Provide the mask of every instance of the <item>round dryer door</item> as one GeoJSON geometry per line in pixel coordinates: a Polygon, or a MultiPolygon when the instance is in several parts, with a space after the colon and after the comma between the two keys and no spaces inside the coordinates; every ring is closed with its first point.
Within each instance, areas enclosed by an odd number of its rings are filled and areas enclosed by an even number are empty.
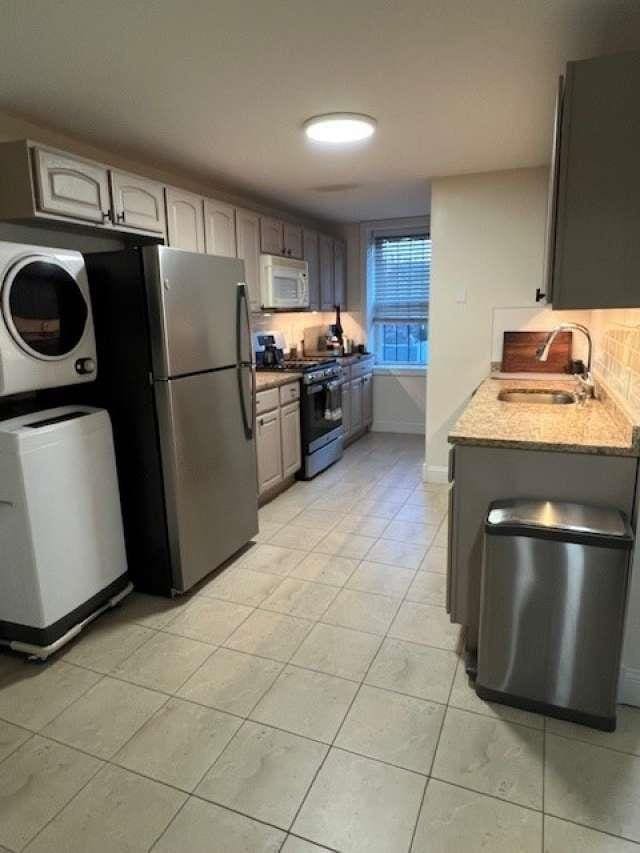
{"type": "Polygon", "coordinates": [[[2,295],[2,304],[5,321],[12,335],[21,348],[34,357],[46,360],[56,360],[65,358],[77,347],[84,334],[88,316],[88,305],[75,279],[65,268],[48,258],[32,256],[17,263],[10,271],[5,280],[2,295]]]}

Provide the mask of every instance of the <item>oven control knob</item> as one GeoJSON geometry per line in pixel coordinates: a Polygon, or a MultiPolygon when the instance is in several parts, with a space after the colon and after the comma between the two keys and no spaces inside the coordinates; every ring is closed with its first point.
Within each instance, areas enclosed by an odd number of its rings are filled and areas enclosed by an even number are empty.
{"type": "Polygon", "coordinates": [[[75,368],[78,373],[83,375],[90,374],[94,373],[96,369],[96,364],[94,358],[80,358],[75,363],[75,368]]]}

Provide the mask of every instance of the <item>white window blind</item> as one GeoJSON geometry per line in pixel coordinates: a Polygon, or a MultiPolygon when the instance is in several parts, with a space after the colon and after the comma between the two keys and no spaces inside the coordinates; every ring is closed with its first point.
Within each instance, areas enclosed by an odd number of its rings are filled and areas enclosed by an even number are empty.
{"type": "Polygon", "coordinates": [[[431,262],[431,241],[428,234],[381,237],[374,238],[374,285],[373,318],[374,322],[426,321],[428,317],[429,289],[431,262]]]}

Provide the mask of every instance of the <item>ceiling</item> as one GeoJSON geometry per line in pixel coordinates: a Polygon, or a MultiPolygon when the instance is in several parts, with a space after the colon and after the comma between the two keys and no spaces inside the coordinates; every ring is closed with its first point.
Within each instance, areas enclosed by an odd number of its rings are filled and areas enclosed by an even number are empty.
{"type": "Polygon", "coordinates": [[[538,165],[548,160],[556,79],[566,60],[640,47],[640,3],[636,0],[288,0],[180,0],[3,0],[0,34],[0,107],[98,146],[237,187],[321,217],[350,221],[423,214],[428,208],[428,179],[436,176],[538,165]],[[307,116],[330,111],[362,111],[378,118],[378,132],[371,142],[337,151],[306,143],[300,128],[307,116]]]}

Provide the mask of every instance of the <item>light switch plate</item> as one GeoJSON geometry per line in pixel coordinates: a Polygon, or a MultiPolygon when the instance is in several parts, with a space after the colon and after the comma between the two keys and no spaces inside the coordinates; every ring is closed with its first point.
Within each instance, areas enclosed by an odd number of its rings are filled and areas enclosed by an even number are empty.
{"type": "Polygon", "coordinates": [[[456,293],[456,302],[460,304],[466,303],[467,299],[467,292],[466,288],[459,288],[456,293]]]}

